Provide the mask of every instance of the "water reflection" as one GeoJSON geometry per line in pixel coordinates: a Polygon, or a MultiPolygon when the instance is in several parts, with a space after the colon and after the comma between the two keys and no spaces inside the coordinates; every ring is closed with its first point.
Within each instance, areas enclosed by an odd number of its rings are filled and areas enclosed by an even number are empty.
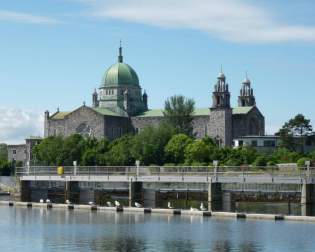
{"type": "Polygon", "coordinates": [[[194,249],[194,245],[191,241],[187,240],[170,240],[172,241],[166,240],[168,241],[164,241],[163,244],[164,251],[181,252],[190,252],[195,251],[194,249]]]}
{"type": "Polygon", "coordinates": [[[120,237],[112,239],[108,239],[108,237],[103,237],[103,239],[101,242],[97,241],[94,241],[94,246],[91,247],[93,251],[105,251],[120,252],[124,252],[128,251],[133,252],[137,252],[146,251],[146,248],[144,240],[142,239],[130,236],[126,236],[124,237],[120,237]],[[99,247],[98,244],[102,244],[99,247]]]}
{"type": "Polygon", "coordinates": [[[185,252],[198,251],[231,252],[236,251],[252,252],[269,251],[291,252],[300,251],[314,251],[315,243],[313,236],[315,232],[315,224],[296,222],[284,222],[243,220],[193,217],[189,216],[151,215],[120,213],[111,212],[71,211],[60,209],[21,208],[0,206],[0,237],[1,251],[21,251],[25,252],[36,251],[109,251],[116,252],[129,251],[134,252],[139,251],[158,252],[163,251],[174,252],[181,251],[185,252]]]}

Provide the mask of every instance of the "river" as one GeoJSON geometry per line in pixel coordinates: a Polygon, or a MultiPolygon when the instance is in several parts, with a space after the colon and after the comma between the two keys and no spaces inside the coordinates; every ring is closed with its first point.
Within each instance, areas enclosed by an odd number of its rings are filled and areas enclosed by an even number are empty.
{"type": "Polygon", "coordinates": [[[192,251],[242,251],[246,252],[263,251],[314,251],[315,245],[314,235],[315,231],[315,224],[302,222],[237,220],[233,219],[221,219],[212,217],[186,216],[150,215],[121,213],[95,212],[80,210],[47,209],[0,206],[0,243],[1,251],[21,251],[25,252],[34,251],[107,251],[111,252],[136,251],[166,251],[170,252],[177,251],[185,252],[192,251]]]}

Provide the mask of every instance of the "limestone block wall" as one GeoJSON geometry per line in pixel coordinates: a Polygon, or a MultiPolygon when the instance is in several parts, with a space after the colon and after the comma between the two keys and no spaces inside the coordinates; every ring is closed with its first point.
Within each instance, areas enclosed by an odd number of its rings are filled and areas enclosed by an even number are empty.
{"type": "Polygon", "coordinates": [[[223,146],[231,146],[232,144],[232,109],[228,108],[222,109],[218,109],[214,108],[210,110],[209,131],[209,136],[215,139],[219,137],[220,141],[223,146]]]}
{"type": "Polygon", "coordinates": [[[206,115],[202,116],[194,116],[193,125],[193,133],[196,138],[202,138],[208,135],[209,135],[209,128],[208,130],[209,123],[209,119],[210,119],[209,115],[206,115]]]}

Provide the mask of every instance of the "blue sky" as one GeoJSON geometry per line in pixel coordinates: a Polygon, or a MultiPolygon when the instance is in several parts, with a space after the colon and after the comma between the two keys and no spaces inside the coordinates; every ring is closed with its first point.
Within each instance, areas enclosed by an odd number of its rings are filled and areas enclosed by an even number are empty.
{"type": "Polygon", "coordinates": [[[209,107],[211,103],[211,94],[221,63],[230,87],[232,104],[236,105],[238,93],[246,71],[251,79],[258,106],[265,116],[267,133],[273,133],[287,120],[298,113],[303,113],[315,123],[314,105],[315,81],[315,3],[306,0],[294,1],[279,0],[275,1],[260,0],[254,1],[228,0],[71,0],[12,0],[0,2],[0,118],[0,142],[21,142],[26,135],[42,135],[42,117],[45,110],[55,111],[57,107],[66,111],[74,109],[85,101],[90,105],[92,91],[99,86],[103,74],[108,67],[117,61],[117,51],[120,38],[123,42],[124,60],[137,71],[142,87],[148,91],[150,108],[161,108],[166,98],[175,94],[181,94],[195,99],[197,107],[209,107]]]}

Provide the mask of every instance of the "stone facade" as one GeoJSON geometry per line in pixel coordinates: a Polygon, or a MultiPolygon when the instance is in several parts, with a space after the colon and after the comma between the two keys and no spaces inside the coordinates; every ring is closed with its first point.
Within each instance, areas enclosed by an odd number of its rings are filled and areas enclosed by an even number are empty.
{"type": "MultiPolygon", "coordinates": [[[[118,63],[114,64],[106,71],[98,92],[95,91],[92,95],[92,104],[91,108],[85,105],[71,112],[62,112],[58,111],[50,116],[48,111],[45,114],[45,137],[56,135],[68,136],[75,133],[98,138],[106,137],[111,140],[119,137],[127,133],[138,133],[147,126],[157,126],[163,119],[163,110],[148,110],[148,95],[142,91],[137,74],[131,67],[123,62],[121,46],[119,52],[118,63]]],[[[214,138],[221,146],[231,146],[234,138],[252,135],[264,135],[265,131],[265,122],[264,117],[256,106],[256,102],[251,84],[248,78],[243,81],[238,99],[239,106],[235,108],[231,108],[229,87],[225,75],[221,72],[217,78],[212,95],[212,108],[196,109],[193,122],[193,132],[196,138],[201,138],[207,136],[214,138]]]]}
{"type": "Polygon", "coordinates": [[[40,143],[42,139],[41,137],[29,137],[25,139],[25,144],[11,145],[7,145],[8,157],[8,161],[12,162],[13,161],[20,162],[24,165],[29,161],[37,159],[35,158],[37,157],[33,157],[32,148],[36,145],[40,143]]]}

